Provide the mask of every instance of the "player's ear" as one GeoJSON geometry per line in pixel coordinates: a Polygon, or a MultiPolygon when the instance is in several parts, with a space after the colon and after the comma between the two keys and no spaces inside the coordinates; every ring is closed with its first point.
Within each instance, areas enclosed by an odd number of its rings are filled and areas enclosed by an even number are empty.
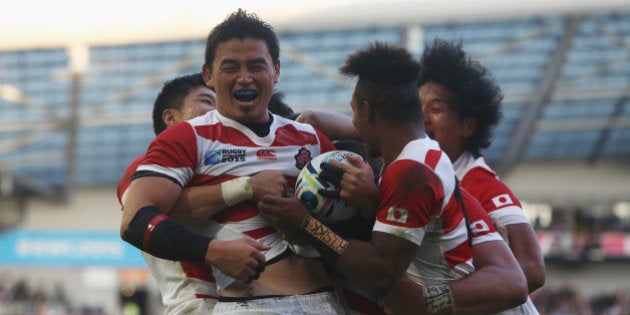
{"type": "Polygon", "coordinates": [[[211,87],[215,85],[213,83],[212,80],[212,75],[210,67],[208,66],[204,63],[202,67],[202,74],[204,81],[206,85],[211,87]]]}
{"type": "Polygon", "coordinates": [[[278,59],[276,63],[274,65],[275,74],[274,75],[274,83],[278,83],[279,82],[280,70],[280,60],[278,59]]]}
{"type": "Polygon", "coordinates": [[[162,113],[162,118],[166,126],[169,127],[177,123],[177,119],[176,114],[172,109],[165,109],[162,113]]]}
{"type": "Polygon", "coordinates": [[[476,132],[479,122],[477,117],[468,117],[463,120],[463,128],[464,126],[463,132],[464,137],[468,138],[470,137],[476,132]]]}

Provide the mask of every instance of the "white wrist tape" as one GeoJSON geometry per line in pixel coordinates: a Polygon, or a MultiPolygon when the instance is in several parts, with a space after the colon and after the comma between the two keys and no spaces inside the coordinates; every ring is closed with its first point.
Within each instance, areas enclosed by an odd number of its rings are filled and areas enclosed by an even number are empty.
{"type": "Polygon", "coordinates": [[[222,194],[224,201],[228,206],[232,206],[245,200],[251,199],[253,195],[253,191],[251,182],[251,178],[248,176],[243,176],[226,181],[221,183],[222,194]]]}

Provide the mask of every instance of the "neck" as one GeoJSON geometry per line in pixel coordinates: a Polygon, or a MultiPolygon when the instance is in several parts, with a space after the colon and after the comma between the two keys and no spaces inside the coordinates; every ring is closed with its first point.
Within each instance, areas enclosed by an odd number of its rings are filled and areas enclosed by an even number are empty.
{"type": "Polygon", "coordinates": [[[270,131],[270,127],[273,121],[273,116],[269,114],[269,118],[267,122],[258,123],[260,122],[258,122],[244,123],[244,125],[254,132],[257,136],[262,137],[264,137],[268,135],[270,131]]]}
{"type": "Polygon", "coordinates": [[[456,148],[449,148],[443,147],[442,149],[447,155],[451,161],[452,162],[454,162],[466,151],[462,148],[464,147],[456,148]]]}
{"type": "Polygon", "coordinates": [[[421,125],[409,124],[400,124],[382,129],[387,131],[380,134],[381,153],[385,168],[396,159],[407,144],[412,141],[426,137],[426,134],[421,125]]]}

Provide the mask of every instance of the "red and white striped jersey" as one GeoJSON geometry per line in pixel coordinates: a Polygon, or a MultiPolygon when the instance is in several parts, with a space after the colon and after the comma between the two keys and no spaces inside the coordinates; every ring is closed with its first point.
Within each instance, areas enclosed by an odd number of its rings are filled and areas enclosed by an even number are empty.
{"type": "MultiPolygon", "coordinates": [[[[408,240],[418,245],[418,250],[407,271],[408,276],[419,284],[432,285],[462,278],[473,272],[472,251],[468,242],[468,233],[461,203],[456,196],[456,182],[454,169],[447,155],[440,150],[438,143],[428,138],[423,138],[409,142],[397,158],[384,170],[379,185],[379,209],[373,230],[391,234],[408,240]]],[[[460,190],[469,220],[473,245],[488,241],[503,241],[495,230],[491,220],[479,203],[464,190],[460,190]]]]}
{"type": "MultiPolygon", "coordinates": [[[[186,314],[201,313],[210,314],[217,301],[217,293],[216,282],[213,276],[210,266],[204,264],[196,263],[173,261],[162,259],[151,255],[142,251],[142,255],[147,264],[148,270],[156,281],[161,294],[163,304],[165,308],[164,314],[186,314]]],[[[130,184],[133,175],[145,156],[140,156],[133,161],[127,168],[119,181],[117,188],[117,196],[121,206],[125,198],[125,194],[130,184]]]]}
{"type": "MultiPolygon", "coordinates": [[[[527,218],[518,199],[514,195],[507,185],[500,180],[495,172],[491,169],[483,156],[476,158],[468,152],[464,152],[453,164],[457,177],[461,182],[461,186],[467,190],[472,196],[480,202],[487,213],[492,217],[505,225],[520,224],[531,224],[527,218]]],[[[530,315],[539,314],[530,298],[525,303],[512,309],[498,313],[504,315],[526,314],[530,315]]],[[[511,235],[511,237],[519,237],[517,236],[511,235]]]]}
{"type": "MultiPolygon", "coordinates": [[[[253,131],[236,121],[222,115],[217,111],[211,111],[206,114],[176,125],[163,132],[152,142],[138,171],[156,173],[170,178],[182,186],[214,185],[236,177],[253,175],[264,170],[278,170],[284,173],[289,187],[293,187],[298,174],[306,163],[319,154],[335,149],[330,140],[310,125],[299,123],[274,115],[269,134],[263,137],[257,136],[253,131]]],[[[223,240],[230,240],[246,237],[252,238],[272,248],[264,253],[268,261],[280,254],[287,248],[287,244],[270,224],[259,215],[256,205],[252,200],[246,200],[217,214],[208,221],[209,225],[203,232],[207,236],[223,240]]],[[[213,269],[219,292],[235,281],[216,269],[213,269]]]]}
{"type": "Polygon", "coordinates": [[[530,224],[530,221],[526,217],[519,201],[514,195],[507,185],[503,183],[489,166],[483,156],[481,156],[475,159],[472,154],[465,152],[453,163],[455,169],[456,175],[461,182],[461,186],[465,188],[473,197],[479,201],[490,216],[500,221],[505,225],[525,223],[530,224]]]}

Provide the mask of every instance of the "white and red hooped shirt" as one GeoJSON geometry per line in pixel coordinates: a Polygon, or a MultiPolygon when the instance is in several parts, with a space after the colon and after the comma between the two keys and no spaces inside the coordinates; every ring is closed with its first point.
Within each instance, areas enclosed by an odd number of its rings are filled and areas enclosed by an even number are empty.
{"type": "MultiPolygon", "coordinates": [[[[269,134],[261,138],[248,128],[236,121],[222,115],[217,111],[211,111],[206,114],[176,125],[161,133],[151,144],[137,171],[156,173],[170,178],[183,187],[189,186],[212,185],[241,176],[250,176],[264,170],[274,170],[281,171],[287,179],[287,187],[293,187],[296,179],[303,166],[317,155],[335,149],[331,141],[310,125],[299,123],[274,115],[269,134]]],[[[271,225],[258,214],[258,210],[254,202],[248,200],[233,206],[213,216],[198,232],[217,239],[226,240],[249,237],[271,247],[265,254],[268,261],[282,253],[288,246],[271,225]]],[[[234,280],[213,268],[213,273],[219,291],[231,284],[234,280]]]]}
{"type": "MultiPolygon", "coordinates": [[[[299,123],[274,115],[269,134],[263,137],[258,136],[245,126],[214,111],[171,127],[156,137],[145,155],[135,160],[128,168],[119,183],[117,194],[121,203],[135,171],[149,172],[170,178],[183,187],[217,184],[239,176],[249,176],[264,170],[278,170],[284,173],[288,182],[288,187],[292,187],[302,167],[317,155],[335,149],[331,141],[309,125],[299,123]]],[[[162,259],[143,253],[152,275],[156,278],[166,309],[180,307],[183,302],[199,299],[212,304],[207,308],[211,310],[220,289],[228,286],[234,280],[207,265],[185,262],[176,262],[162,259]]],[[[258,215],[258,210],[253,202],[245,201],[223,211],[196,227],[193,231],[214,238],[226,240],[249,237],[272,247],[265,255],[270,260],[284,251],[288,246],[270,225],[258,215]]]]}
{"type": "MultiPolygon", "coordinates": [[[[479,201],[490,216],[507,226],[515,224],[531,224],[524,212],[520,202],[506,184],[501,181],[495,172],[491,169],[483,156],[476,158],[468,152],[464,152],[453,164],[457,177],[461,182],[461,186],[467,190],[473,197],[479,201]]],[[[517,314],[526,314],[530,315],[539,314],[530,298],[525,303],[515,308],[498,313],[502,315],[517,314]]],[[[510,238],[517,238],[519,235],[510,235],[510,238]]]]}
{"type": "MultiPolygon", "coordinates": [[[[427,138],[412,141],[406,145],[395,161],[386,168],[382,175],[379,186],[379,209],[373,230],[391,234],[404,238],[418,245],[418,250],[407,271],[407,275],[413,280],[424,285],[432,285],[462,278],[474,271],[468,233],[461,204],[455,194],[456,182],[454,169],[447,155],[440,150],[437,142],[427,138]]],[[[503,240],[496,231],[490,219],[479,203],[461,188],[461,195],[465,204],[472,235],[472,245],[489,241],[503,240]]]]}

